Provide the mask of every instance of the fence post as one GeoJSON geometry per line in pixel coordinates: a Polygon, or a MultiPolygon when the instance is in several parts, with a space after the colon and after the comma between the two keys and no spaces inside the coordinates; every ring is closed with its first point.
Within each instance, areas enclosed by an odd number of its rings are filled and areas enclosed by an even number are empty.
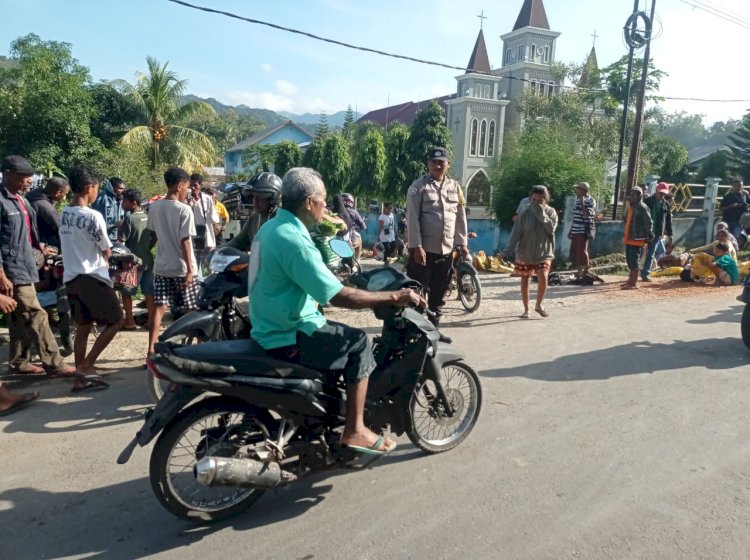
{"type": "Polygon", "coordinates": [[[567,234],[570,230],[572,223],[576,200],[576,196],[567,196],[565,200],[565,205],[560,235],[557,237],[559,240],[558,254],[562,260],[567,260],[567,255],[570,255],[571,242],[568,238],[567,234]]]}
{"type": "Polygon", "coordinates": [[[706,186],[703,211],[703,216],[707,218],[706,235],[706,244],[712,242],[714,237],[715,213],[716,202],[718,198],[718,189],[720,178],[712,177],[705,178],[706,186]]]}

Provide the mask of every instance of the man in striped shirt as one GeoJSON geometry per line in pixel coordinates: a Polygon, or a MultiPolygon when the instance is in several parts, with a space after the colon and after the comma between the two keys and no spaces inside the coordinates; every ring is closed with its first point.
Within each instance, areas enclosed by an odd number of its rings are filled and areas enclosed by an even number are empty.
{"type": "Polygon", "coordinates": [[[577,198],[573,214],[572,225],[567,237],[571,240],[571,259],[577,270],[576,278],[580,281],[587,272],[589,267],[589,240],[593,238],[595,233],[595,227],[594,223],[596,212],[596,201],[588,194],[590,187],[587,182],[580,182],[575,189],[577,198]]]}

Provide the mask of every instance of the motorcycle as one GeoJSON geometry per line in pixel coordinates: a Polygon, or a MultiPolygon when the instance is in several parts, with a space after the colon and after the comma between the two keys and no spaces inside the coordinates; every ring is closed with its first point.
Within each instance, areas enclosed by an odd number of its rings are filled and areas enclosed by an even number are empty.
{"type": "Polygon", "coordinates": [[[452,253],[452,257],[453,261],[450,281],[446,295],[446,300],[456,290],[458,298],[465,309],[470,313],[476,311],[481,303],[482,297],[481,285],[476,268],[472,264],[470,255],[465,258],[461,258],[458,251],[455,248],[452,253]]]}
{"type": "Polygon", "coordinates": [[[44,257],[44,265],[40,271],[40,281],[36,286],[39,303],[50,314],[50,322],[52,326],[52,312],[57,310],[57,321],[56,325],[60,336],[61,346],[60,351],[62,356],[67,357],[73,353],[73,347],[71,327],[71,310],[65,286],[62,281],[64,271],[62,255],[56,254],[44,257]]]}
{"type": "MultiPolygon", "coordinates": [[[[158,338],[162,342],[169,341],[186,345],[202,342],[224,340],[249,339],[251,329],[247,299],[248,291],[248,276],[249,254],[230,247],[219,247],[208,256],[208,267],[211,273],[201,285],[197,304],[199,309],[180,315],[158,338]]],[[[168,383],[159,379],[147,371],[147,388],[153,401],[157,402],[162,397],[168,383]]]]}
{"type": "MultiPolygon", "coordinates": [[[[345,386],[339,372],[318,372],[293,363],[272,359],[256,344],[249,340],[231,340],[184,347],[160,342],[147,365],[154,375],[172,384],[155,408],[147,411],[143,425],[118,458],[119,465],[128,461],[137,446],[144,446],[156,438],[150,461],[150,478],[153,491],[162,506],[179,518],[198,522],[221,521],[249,508],[269,489],[291,484],[309,475],[327,469],[351,466],[357,455],[339,442],[346,409],[345,386]]],[[[373,347],[377,367],[370,376],[365,411],[365,422],[378,433],[388,426],[394,434],[406,434],[415,445],[430,454],[451,450],[466,439],[478,419],[483,396],[478,376],[466,362],[463,352],[441,341],[438,330],[417,310],[382,306],[374,311],[383,324],[381,335],[375,339],[373,347]]],[[[370,291],[418,288],[419,284],[388,266],[351,276],[350,283],[370,291]]],[[[346,254],[352,249],[346,244],[336,247],[336,253],[346,254]]]]}

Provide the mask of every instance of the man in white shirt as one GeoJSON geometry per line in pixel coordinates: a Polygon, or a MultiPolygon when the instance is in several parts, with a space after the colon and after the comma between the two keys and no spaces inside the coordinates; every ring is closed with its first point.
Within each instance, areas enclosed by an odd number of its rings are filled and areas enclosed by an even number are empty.
{"type": "Polygon", "coordinates": [[[202,261],[206,254],[216,247],[217,244],[213,224],[220,224],[221,220],[212,197],[202,191],[203,176],[197,173],[190,175],[190,195],[188,199],[188,203],[193,210],[196,233],[193,241],[199,268],[196,272],[200,275],[200,270],[202,266],[202,261]]]}
{"type": "Polygon", "coordinates": [[[396,248],[396,228],[395,217],[393,213],[393,203],[385,203],[383,207],[383,213],[379,216],[378,225],[378,239],[383,246],[383,254],[384,266],[387,266],[389,257],[393,256],[396,248]]]}
{"type": "Polygon", "coordinates": [[[96,375],[95,362],[117,333],[123,322],[123,313],[108,272],[108,259],[111,253],[111,243],[107,233],[107,225],[102,215],[88,206],[98,198],[99,182],[94,173],[81,165],[70,170],[69,177],[73,200],[63,211],[59,231],[64,269],[63,278],[71,305],[72,315],[77,325],[74,348],[76,375],[73,392],[102,389],[109,386],[100,376],[96,375]],[[95,322],[106,327],[96,338],[91,349],[87,354],[88,337],[95,322]]]}

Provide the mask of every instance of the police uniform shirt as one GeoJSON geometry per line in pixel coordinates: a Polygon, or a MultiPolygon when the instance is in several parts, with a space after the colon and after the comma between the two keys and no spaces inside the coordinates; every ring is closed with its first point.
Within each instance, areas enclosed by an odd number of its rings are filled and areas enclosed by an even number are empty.
{"type": "Polygon", "coordinates": [[[423,247],[425,252],[443,255],[449,254],[455,246],[465,246],[467,242],[467,223],[464,205],[461,202],[461,189],[458,182],[448,177],[443,178],[442,184],[428,174],[415,181],[409,188],[407,201],[408,243],[409,248],[423,247]]]}

